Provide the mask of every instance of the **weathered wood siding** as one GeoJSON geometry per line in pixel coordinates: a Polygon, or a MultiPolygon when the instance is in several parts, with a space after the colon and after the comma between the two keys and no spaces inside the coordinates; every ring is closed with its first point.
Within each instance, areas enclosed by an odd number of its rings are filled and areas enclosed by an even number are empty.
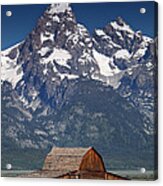
{"type": "Polygon", "coordinates": [[[66,174],[59,177],[59,178],[70,179],[96,179],[100,180],[98,179],[105,180],[128,180],[128,179],[114,174],[106,172],[102,172],[88,171],[74,171],[76,172],[66,174]]]}
{"type": "Polygon", "coordinates": [[[89,150],[84,156],[80,165],[79,171],[80,170],[96,171],[99,172],[97,171],[105,172],[105,169],[103,161],[100,155],[99,155],[93,148],[89,150]]]}
{"type": "Polygon", "coordinates": [[[91,171],[93,172],[87,171],[89,172],[81,172],[80,177],[80,179],[104,179],[105,177],[105,173],[103,172],[95,172],[91,171]]]}
{"type": "Polygon", "coordinates": [[[128,180],[128,179],[120,176],[109,173],[106,172],[105,175],[105,179],[108,180],[128,180]]]}

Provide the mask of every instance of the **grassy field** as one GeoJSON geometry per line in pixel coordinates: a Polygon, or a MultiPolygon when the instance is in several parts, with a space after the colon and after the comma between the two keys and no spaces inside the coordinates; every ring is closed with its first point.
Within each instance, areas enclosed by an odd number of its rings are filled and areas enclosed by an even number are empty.
{"type": "Polygon", "coordinates": [[[19,175],[33,172],[35,170],[1,170],[1,177],[18,177],[19,175]]]}
{"type": "Polygon", "coordinates": [[[113,173],[126,177],[132,180],[147,180],[151,181],[152,180],[156,180],[157,178],[157,171],[151,171],[149,170],[144,173],[143,172],[142,174],[140,170],[118,170],[116,171],[110,171],[113,173]]]}
{"type": "MultiPolygon", "coordinates": [[[[132,180],[138,180],[142,181],[149,180],[147,181],[156,180],[157,178],[157,171],[153,172],[155,171],[146,171],[145,173],[141,173],[138,169],[138,171],[132,170],[127,170],[129,171],[123,170],[118,170],[116,171],[108,171],[125,177],[126,177],[132,180]]],[[[29,173],[35,171],[33,170],[20,170],[22,171],[18,170],[2,170],[1,172],[1,176],[4,177],[19,177],[19,175],[29,173]]]]}

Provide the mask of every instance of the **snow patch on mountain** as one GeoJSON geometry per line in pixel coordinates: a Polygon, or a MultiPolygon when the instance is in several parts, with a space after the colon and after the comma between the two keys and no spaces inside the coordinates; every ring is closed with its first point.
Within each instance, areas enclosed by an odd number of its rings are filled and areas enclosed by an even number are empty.
{"type": "MultiPolygon", "coordinates": [[[[68,64],[67,65],[67,60],[72,58],[71,54],[66,50],[59,48],[54,48],[52,53],[47,57],[44,57],[41,59],[41,63],[44,64],[48,64],[49,62],[53,62],[55,60],[57,64],[61,65],[62,66],[66,66],[64,67],[70,68],[68,64]]],[[[45,49],[42,51],[43,52],[45,51],[45,49]]],[[[46,52],[47,50],[46,48],[46,52]]]]}
{"type": "Polygon", "coordinates": [[[100,53],[95,50],[93,50],[93,54],[95,58],[100,69],[100,73],[105,76],[110,76],[114,75],[114,74],[119,72],[119,70],[115,65],[113,70],[112,68],[111,68],[109,64],[113,62],[113,58],[108,57],[100,53]]]}
{"type": "MultiPolygon", "coordinates": [[[[95,32],[96,35],[101,38],[101,39],[106,41],[108,45],[108,47],[112,48],[116,48],[121,49],[122,47],[113,41],[111,37],[104,32],[104,31],[100,29],[96,29],[95,32]]],[[[98,45],[97,41],[93,38],[93,41],[97,43],[97,45],[98,45]]]]}
{"type": "Polygon", "coordinates": [[[37,52],[42,55],[41,56],[42,58],[45,54],[46,56],[46,54],[49,50],[49,47],[43,47],[37,52]]]}
{"type": "Polygon", "coordinates": [[[109,24],[116,30],[119,31],[126,31],[127,32],[129,37],[133,38],[134,34],[134,31],[130,28],[129,24],[128,26],[125,22],[123,22],[120,24],[117,23],[117,21],[114,21],[109,24]]]}
{"type": "Polygon", "coordinates": [[[97,35],[101,36],[105,36],[106,35],[104,31],[100,29],[96,29],[95,31],[97,35]]]}
{"type": "Polygon", "coordinates": [[[144,56],[147,50],[147,48],[139,48],[133,56],[133,58],[138,60],[139,59],[144,56]]]}
{"type": "Polygon", "coordinates": [[[48,136],[48,134],[44,131],[37,129],[35,129],[34,132],[35,134],[43,136],[48,136]]]}
{"type": "Polygon", "coordinates": [[[79,35],[83,36],[87,36],[88,35],[88,31],[84,25],[78,23],[77,26],[79,34],[79,35]]]}
{"type": "Polygon", "coordinates": [[[149,69],[147,70],[151,70],[153,68],[153,64],[151,62],[147,62],[149,63],[146,63],[146,67],[149,69]]]}
{"type": "Polygon", "coordinates": [[[56,48],[52,51],[54,51],[54,54],[53,58],[59,65],[64,66],[68,68],[70,68],[70,67],[67,63],[68,60],[72,58],[71,54],[66,50],[62,49],[58,49],[56,48]]]}
{"type": "Polygon", "coordinates": [[[48,11],[46,12],[49,14],[54,15],[55,13],[59,14],[57,13],[63,13],[67,10],[70,10],[71,9],[69,5],[69,3],[54,3],[56,4],[51,4],[51,5],[48,11]]]}
{"type": "Polygon", "coordinates": [[[55,22],[58,22],[59,24],[60,20],[60,19],[56,14],[53,18],[54,23],[55,22]]]}
{"type": "Polygon", "coordinates": [[[23,42],[19,43],[10,48],[5,50],[1,52],[1,80],[4,81],[9,81],[7,82],[11,83],[12,87],[15,88],[18,82],[22,79],[23,75],[23,71],[21,65],[22,64],[17,64],[17,59],[19,55],[19,53],[18,46],[23,42]],[[17,54],[13,57],[11,57],[10,58],[9,53],[13,51],[14,49],[15,51],[13,52],[17,54]]]}
{"type": "Polygon", "coordinates": [[[153,39],[147,36],[142,36],[144,41],[149,43],[153,42],[153,39]]]}
{"type": "Polygon", "coordinates": [[[61,74],[60,72],[59,76],[61,77],[61,81],[62,80],[66,78],[70,80],[79,78],[79,76],[74,74],[67,74],[65,73],[61,74]]]}
{"type": "Polygon", "coordinates": [[[44,41],[51,40],[53,41],[54,37],[54,34],[53,34],[49,32],[44,32],[46,33],[41,33],[40,35],[41,43],[44,43],[44,41]]]}
{"type": "Polygon", "coordinates": [[[131,56],[131,54],[127,51],[129,50],[123,49],[119,50],[113,55],[117,58],[129,60],[131,56]]]}
{"type": "Polygon", "coordinates": [[[123,76],[125,71],[121,71],[113,62],[113,58],[111,57],[105,56],[105,55],[98,52],[94,49],[93,50],[93,54],[99,68],[100,72],[96,71],[93,75],[92,73],[92,79],[99,80],[97,81],[102,81],[104,84],[112,86],[115,90],[116,89],[120,86],[121,83],[120,80],[123,76]]]}

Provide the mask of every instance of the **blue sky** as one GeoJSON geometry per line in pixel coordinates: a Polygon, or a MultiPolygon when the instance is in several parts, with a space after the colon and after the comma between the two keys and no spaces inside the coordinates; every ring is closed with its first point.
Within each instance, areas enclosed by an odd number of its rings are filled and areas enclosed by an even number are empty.
{"type": "MultiPolygon", "coordinates": [[[[153,37],[156,35],[154,28],[155,24],[155,14],[154,16],[155,5],[153,1],[148,1],[144,2],[135,2],[115,3],[117,2],[111,3],[75,3],[71,4],[74,13],[78,22],[84,24],[92,34],[95,28],[102,28],[111,21],[116,19],[116,17],[120,16],[135,30],[142,30],[143,34],[153,37]],[[147,10],[145,14],[140,14],[139,10],[143,7],[147,10]]],[[[48,6],[47,4],[42,4],[38,5],[3,5],[2,8],[2,45],[1,43],[2,50],[24,39],[32,30],[35,26],[38,19],[48,6]],[[13,12],[12,17],[7,17],[5,12],[9,10],[13,12]]]]}

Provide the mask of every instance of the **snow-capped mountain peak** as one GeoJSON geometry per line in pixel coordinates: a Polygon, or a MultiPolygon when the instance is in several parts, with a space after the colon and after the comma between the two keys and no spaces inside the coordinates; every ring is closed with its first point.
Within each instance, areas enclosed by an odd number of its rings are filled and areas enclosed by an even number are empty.
{"type": "Polygon", "coordinates": [[[52,15],[56,14],[63,13],[68,10],[71,10],[71,6],[70,8],[69,3],[53,3],[55,4],[51,4],[47,11],[47,13],[52,15]]]}
{"type": "MultiPolygon", "coordinates": [[[[2,73],[1,77],[2,83],[6,81],[12,85],[12,89],[17,92],[18,96],[24,107],[32,108],[32,110],[37,110],[42,99],[45,103],[50,102],[52,107],[60,106],[62,99],[62,92],[59,96],[58,90],[60,92],[66,82],[68,84],[73,81],[79,81],[82,77],[100,81],[105,86],[110,86],[117,91],[119,91],[121,95],[127,99],[135,92],[133,82],[136,81],[138,87],[142,79],[138,77],[145,73],[149,74],[144,77],[145,81],[148,76],[149,80],[153,77],[151,71],[154,67],[154,53],[153,48],[154,43],[153,39],[143,35],[140,31],[136,32],[120,17],[108,24],[103,28],[95,29],[93,36],[90,35],[88,30],[84,25],[77,23],[74,15],[68,3],[63,3],[59,4],[51,4],[40,19],[36,27],[26,38],[23,42],[8,49],[2,52],[1,59],[1,69],[2,73]],[[36,94],[31,93],[31,88],[36,94]],[[144,68],[144,72],[140,70],[144,68]],[[54,102],[51,103],[51,98],[54,102]]],[[[132,102],[136,104],[134,99],[132,102]]],[[[146,86],[144,84],[142,89],[146,86]]]]}
{"type": "Polygon", "coordinates": [[[20,45],[24,42],[21,42],[1,52],[1,78],[2,84],[5,80],[6,81],[12,84],[13,89],[15,88],[18,82],[22,79],[23,75],[23,71],[21,65],[22,64],[17,64],[17,60],[19,55],[19,49],[20,45]]]}
{"type": "Polygon", "coordinates": [[[125,31],[129,34],[133,35],[134,33],[134,32],[130,27],[129,25],[125,23],[121,17],[118,17],[116,21],[111,22],[110,24],[113,28],[114,29],[118,31],[125,31]]]}

